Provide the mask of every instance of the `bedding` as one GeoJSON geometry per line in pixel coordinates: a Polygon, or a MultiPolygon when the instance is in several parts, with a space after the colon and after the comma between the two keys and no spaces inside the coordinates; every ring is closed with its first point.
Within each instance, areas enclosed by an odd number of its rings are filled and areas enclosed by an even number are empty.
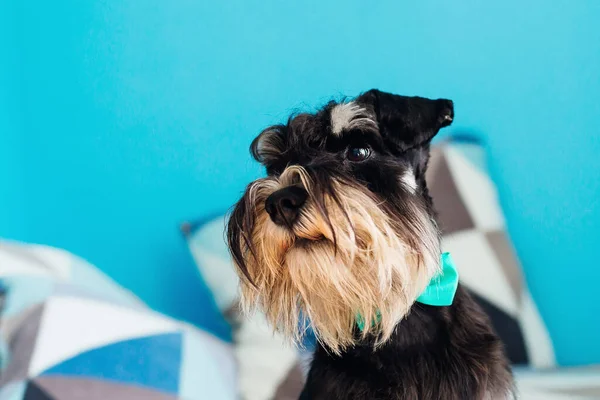
{"type": "Polygon", "coordinates": [[[236,399],[235,364],[230,345],[205,332],[152,311],[135,296],[112,281],[93,266],[65,251],[43,246],[0,241],[0,280],[3,308],[0,315],[0,342],[5,344],[0,357],[3,361],[0,373],[0,400],[129,400],[133,399],[164,400],[236,399]]]}

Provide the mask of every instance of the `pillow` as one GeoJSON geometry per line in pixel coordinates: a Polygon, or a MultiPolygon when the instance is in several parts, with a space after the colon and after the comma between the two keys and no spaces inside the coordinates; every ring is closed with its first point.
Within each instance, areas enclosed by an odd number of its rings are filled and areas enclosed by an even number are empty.
{"type": "Polygon", "coordinates": [[[222,216],[199,226],[188,223],[182,224],[182,230],[187,239],[190,250],[203,278],[214,296],[216,304],[232,326],[232,335],[236,359],[238,363],[238,385],[239,395],[246,400],[262,400],[274,398],[278,400],[290,399],[296,400],[302,388],[304,379],[303,358],[310,355],[311,351],[299,352],[285,341],[278,333],[273,333],[262,313],[256,313],[248,318],[240,314],[238,304],[238,287],[239,281],[230,259],[224,236],[226,217],[222,216]]]}
{"type": "MultiPolygon", "coordinates": [[[[555,364],[551,341],[523,278],[520,265],[506,231],[504,219],[497,197],[496,189],[488,173],[483,147],[474,142],[453,140],[433,146],[427,177],[430,191],[439,214],[444,250],[451,252],[459,270],[461,283],[470,289],[476,299],[488,314],[497,332],[505,344],[509,358],[514,363],[546,368],[555,364]]],[[[193,256],[200,271],[214,295],[217,303],[233,324],[233,335],[239,367],[240,390],[243,398],[251,400],[277,399],[297,399],[311,346],[297,354],[267,327],[263,316],[258,314],[247,320],[240,316],[236,309],[238,280],[229,256],[224,238],[226,216],[221,216],[208,223],[195,226],[186,223],[184,232],[193,256]]]]}
{"type": "Polygon", "coordinates": [[[91,265],[67,252],[49,247],[0,241],[0,281],[5,293],[5,306],[0,315],[0,337],[7,345],[8,357],[0,376],[0,399],[47,400],[103,399],[120,400],[143,399],[156,400],[237,399],[232,383],[236,381],[232,347],[209,334],[150,310],[130,292],[120,287],[91,265]]]}
{"type": "MultiPolygon", "coordinates": [[[[0,375],[8,363],[8,347],[2,336],[0,334],[0,375]]],[[[3,311],[6,298],[6,288],[0,280],[0,316],[3,311]]]]}
{"type": "Polygon", "coordinates": [[[443,236],[443,249],[451,253],[459,270],[461,283],[470,290],[477,301],[488,314],[497,333],[505,344],[507,355],[513,364],[534,366],[538,368],[555,366],[553,347],[547,330],[534,303],[521,271],[521,266],[507,232],[495,185],[489,176],[484,149],[474,141],[456,140],[443,143],[433,147],[427,174],[428,187],[439,215],[439,221],[443,236]]]}

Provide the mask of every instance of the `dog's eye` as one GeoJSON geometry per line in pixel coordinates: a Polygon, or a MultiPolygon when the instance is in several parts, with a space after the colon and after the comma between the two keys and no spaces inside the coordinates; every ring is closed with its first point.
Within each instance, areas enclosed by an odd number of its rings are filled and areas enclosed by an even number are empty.
{"type": "Polygon", "coordinates": [[[354,162],[357,162],[366,160],[371,154],[371,149],[368,147],[350,147],[347,152],[347,159],[354,162]]]}

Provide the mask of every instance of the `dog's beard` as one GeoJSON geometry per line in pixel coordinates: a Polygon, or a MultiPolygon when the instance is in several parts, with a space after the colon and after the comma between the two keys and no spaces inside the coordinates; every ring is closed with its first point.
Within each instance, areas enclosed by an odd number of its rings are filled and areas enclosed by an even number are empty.
{"type": "Polygon", "coordinates": [[[326,191],[317,191],[315,182],[303,167],[288,167],[279,178],[267,178],[256,181],[249,188],[238,211],[246,215],[233,215],[230,224],[230,239],[235,238],[231,246],[240,246],[236,262],[242,276],[242,301],[247,310],[258,308],[264,311],[269,322],[278,330],[291,339],[299,342],[304,332],[302,318],[308,318],[319,341],[336,353],[355,344],[361,337],[374,336],[376,345],[385,342],[439,268],[439,234],[435,223],[425,210],[423,203],[415,196],[405,192],[407,199],[400,204],[381,202],[361,184],[330,178],[326,191]],[[282,227],[274,224],[264,209],[264,201],[274,191],[293,184],[301,184],[310,194],[295,224],[289,227],[282,227]],[[361,335],[357,334],[357,322],[359,318],[366,322],[361,335]],[[232,236],[231,230],[239,232],[232,236]]]}

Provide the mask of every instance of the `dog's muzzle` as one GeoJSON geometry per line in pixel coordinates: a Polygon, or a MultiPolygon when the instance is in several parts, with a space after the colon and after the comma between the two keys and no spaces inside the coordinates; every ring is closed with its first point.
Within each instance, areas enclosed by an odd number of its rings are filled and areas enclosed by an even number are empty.
{"type": "Polygon", "coordinates": [[[273,193],[265,200],[265,209],[274,223],[278,225],[291,227],[298,218],[302,207],[306,202],[308,195],[306,190],[297,186],[288,186],[273,193]]]}

